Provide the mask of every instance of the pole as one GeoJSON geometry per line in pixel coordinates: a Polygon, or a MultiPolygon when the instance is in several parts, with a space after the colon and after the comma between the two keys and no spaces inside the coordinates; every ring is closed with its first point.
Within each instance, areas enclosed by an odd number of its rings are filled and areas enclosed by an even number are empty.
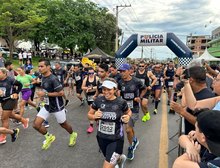
{"type": "Polygon", "coordinates": [[[143,47],[142,45],[141,55],[141,59],[143,59],[143,47]]]}
{"type": "Polygon", "coordinates": [[[126,7],[131,7],[131,5],[118,5],[120,6],[116,6],[116,32],[115,45],[115,53],[118,49],[118,39],[119,37],[118,32],[119,34],[118,29],[119,31],[118,22],[118,15],[120,11],[118,11],[119,7],[123,7],[123,9],[126,7]]]}

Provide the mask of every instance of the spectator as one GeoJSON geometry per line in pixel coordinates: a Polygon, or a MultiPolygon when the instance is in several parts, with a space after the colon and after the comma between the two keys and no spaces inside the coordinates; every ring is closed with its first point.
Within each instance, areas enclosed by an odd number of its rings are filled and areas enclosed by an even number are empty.
{"type": "Polygon", "coordinates": [[[4,67],[4,65],[6,61],[1,52],[0,53],[0,67],[4,67]]]}
{"type": "Polygon", "coordinates": [[[218,168],[220,165],[220,115],[220,111],[214,110],[209,110],[201,113],[197,116],[197,121],[195,125],[196,129],[195,131],[191,132],[188,136],[184,135],[180,137],[179,141],[181,146],[186,149],[186,153],[176,159],[173,165],[173,168],[189,168],[187,167],[194,168],[218,168]],[[206,151],[201,155],[200,156],[200,151],[201,145],[205,147],[206,151]],[[194,141],[197,140],[198,142],[194,141]]]}

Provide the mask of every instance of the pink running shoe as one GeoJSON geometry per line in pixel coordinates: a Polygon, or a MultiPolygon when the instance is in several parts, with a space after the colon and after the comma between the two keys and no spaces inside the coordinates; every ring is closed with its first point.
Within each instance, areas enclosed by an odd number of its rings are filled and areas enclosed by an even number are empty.
{"type": "Polygon", "coordinates": [[[91,126],[89,126],[87,130],[87,133],[92,133],[94,130],[95,129],[91,126]]]}
{"type": "Polygon", "coordinates": [[[6,142],[6,135],[5,134],[1,134],[0,137],[0,144],[5,144],[6,142]]]}

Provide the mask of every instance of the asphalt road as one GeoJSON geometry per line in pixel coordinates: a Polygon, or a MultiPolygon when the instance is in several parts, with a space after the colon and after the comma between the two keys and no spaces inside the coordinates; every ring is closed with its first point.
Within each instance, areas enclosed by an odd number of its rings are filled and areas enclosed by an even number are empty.
{"type": "MultiPolygon", "coordinates": [[[[88,124],[87,115],[88,109],[88,105],[80,106],[80,101],[74,97],[69,97],[70,103],[67,107],[68,112],[67,115],[68,122],[72,125],[74,130],[78,133],[78,137],[76,145],[73,147],[68,147],[69,136],[68,133],[57,124],[53,116],[49,117],[50,126],[48,130],[50,133],[55,134],[56,139],[49,149],[45,151],[41,150],[42,142],[44,141],[44,137],[37,132],[32,127],[32,123],[37,113],[34,109],[25,111],[25,116],[30,118],[30,125],[28,129],[24,130],[22,126],[18,126],[20,128],[20,134],[18,139],[15,143],[10,142],[10,136],[7,137],[7,143],[0,146],[0,168],[79,168],[101,168],[104,158],[100,152],[96,140],[96,132],[87,135],[86,131],[88,124]]],[[[154,105],[149,102],[149,108],[151,112],[151,120],[145,123],[141,122],[142,113],[140,113],[140,118],[135,127],[136,135],[139,139],[140,143],[135,153],[135,157],[133,161],[126,161],[125,168],[171,168],[174,160],[177,156],[177,149],[175,149],[167,155],[165,151],[171,149],[177,145],[177,135],[172,140],[168,140],[169,137],[175,134],[178,130],[178,115],[167,114],[166,96],[162,94],[162,98],[157,115],[152,114],[154,105]]],[[[127,139],[125,136],[124,153],[127,154],[128,144],[127,139]]],[[[11,128],[14,128],[18,125],[11,123],[11,128]]]]}

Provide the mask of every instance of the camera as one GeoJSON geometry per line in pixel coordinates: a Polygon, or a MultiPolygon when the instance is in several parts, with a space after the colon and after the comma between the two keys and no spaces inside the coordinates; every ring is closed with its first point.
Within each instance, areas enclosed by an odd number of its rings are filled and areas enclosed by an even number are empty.
{"type": "Polygon", "coordinates": [[[184,77],[182,78],[186,79],[189,79],[190,77],[189,69],[185,69],[183,73],[184,77]]]}
{"type": "MultiPolygon", "coordinates": [[[[177,100],[177,92],[174,92],[172,96],[172,99],[175,103],[177,100]]],[[[169,113],[174,114],[175,114],[175,112],[172,108],[171,110],[170,108],[169,113]]]]}

